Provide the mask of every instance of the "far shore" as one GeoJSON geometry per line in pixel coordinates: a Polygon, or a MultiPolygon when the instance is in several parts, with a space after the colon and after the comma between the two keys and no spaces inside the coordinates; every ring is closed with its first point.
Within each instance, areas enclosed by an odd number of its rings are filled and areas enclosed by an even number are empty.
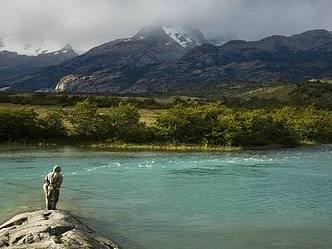
{"type": "Polygon", "coordinates": [[[228,152],[251,151],[258,151],[278,149],[296,148],[311,147],[318,146],[323,144],[307,141],[302,142],[294,147],[286,147],[276,144],[269,145],[265,146],[248,147],[226,146],[198,145],[200,144],[138,144],[116,143],[100,142],[102,143],[72,142],[66,142],[63,141],[59,142],[51,142],[47,143],[43,142],[39,142],[25,143],[21,142],[9,143],[0,143],[0,146],[6,146],[10,147],[15,146],[24,148],[33,147],[46,148],[59,147],[70,146],[76,148],[91,150],[113,151],[116,152],[172,152],[176,153],[195,152],[209,153],[210,152],[228,152]]]}

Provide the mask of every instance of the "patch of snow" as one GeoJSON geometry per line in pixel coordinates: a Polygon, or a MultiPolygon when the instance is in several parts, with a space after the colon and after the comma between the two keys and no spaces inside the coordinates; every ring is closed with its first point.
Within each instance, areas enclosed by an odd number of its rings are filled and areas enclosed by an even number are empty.
{"type": "Polygon", "coordinates": [[[0,92],[4,92],[10,90],[10,87],[2,87],[1,89],[0,87],[0,92]]]}
{"type": "Polygon", "coordinates": [[[167,35],[180,45],[185,48],[195,45],[195,46],[200,45],[198,38],[193,35],[190,30],[187,30],[181,27],[173,26],[163,26],[162,28],[167,35]]]}
{"type": "Polygon", "coordinates": [[[85,50],[74,48],[72,48],[76,54],[81,55],[85,53],[87,51],[85,50]]]}

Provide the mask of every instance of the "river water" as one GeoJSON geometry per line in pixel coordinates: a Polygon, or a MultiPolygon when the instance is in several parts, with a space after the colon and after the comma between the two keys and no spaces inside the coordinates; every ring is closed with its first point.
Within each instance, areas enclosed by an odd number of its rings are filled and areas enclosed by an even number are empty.
{"type": "Polygon", "coordinates": [[[16,213],[41,208],[43,204],[41,185],[43,178],[55,163],[63,167],[64,181],[59,208],[69,210],[78,215],[88,224],[102,234],[109,235],[127,249],[192,249],[199,248],[216,249],[220,248],[231,249],[280,249],[328,249],[332,248],[332,146],[328,145],[314,148],[211,154],[207,153],[120,153],[82,150],[73,148],[56,148],[50,149],[36,148],[0,147],[0,222],[16,213]]]}

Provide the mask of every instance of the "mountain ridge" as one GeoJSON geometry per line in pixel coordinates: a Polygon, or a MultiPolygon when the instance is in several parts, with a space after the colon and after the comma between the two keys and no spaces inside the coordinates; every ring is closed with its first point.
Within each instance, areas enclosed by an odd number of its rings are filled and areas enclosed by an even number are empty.
{"type": "Polygon", "coordinates": [[[16,55],[36,56],[44,54],[53,54],[59,52],[65,53],[69,50],[73,50],[74,52],[78,54],[78,52],[72,48],[71,44],[62,44],[51,39],[43,38],[36,39],[29,41],[22,39],[20,39],[14,36],[4,36],[0,38],[0,52],[13,52],[18,54],[16,55]]]}
{"type": "Polygon", "coordinates": [[[149,92],[171,92],[177,89],[195,87],[203,87],[210,84],[227,84],[231,82],[245,83],[266,82],[296,82],[313,78],[332,77],[332,33],[325,30],[313,30],[291,36],[272,36],[256,41],[246,41],[236,40],[227,42],[223,45],[217,46],[197,41],[190,37],[190,33],[173,32],[160,26],[151,26],[142,29],[135,35],[130,38],[114,40],[92,49],[82,55],[64,62],[59,65],[44,69],[40,72],[16,81],[10,86],[12,90],[26,90],[30,91],[43,90],[53,90],[73,92],[101,92],[126,93],[149,92]],[[193,41],[192,45],[187,42],[193,41]]]}
{"type": "Polygon", "coordinates": [[[47,68],[40,73],[14,82],[10,87],[19,90],[28,90],[32,91],[39,90],[50,90],[56,88],[58,82],[63,77],[70,75],[75,75],[75,77],[68,77],[77,80],[72,83],[70,88],[73,90],[78,86],[75,82],[79,79],[79,85],[84,85],[93,88],[93,91],[101,91],[106,88],[110,91],[121,91],[128,88],[148,71],[152,66],[163,63],[176,61],[187,52],[190,50],[191,44],[187,44],[188,46],[184,47],[172,38],[164,31],[163,26],[149,26],[142,29],[135,35],[130,38],[118,39],[101,45],[91,49],[84,54],[73,59],[63,63],[57,67],[47,68]]]}

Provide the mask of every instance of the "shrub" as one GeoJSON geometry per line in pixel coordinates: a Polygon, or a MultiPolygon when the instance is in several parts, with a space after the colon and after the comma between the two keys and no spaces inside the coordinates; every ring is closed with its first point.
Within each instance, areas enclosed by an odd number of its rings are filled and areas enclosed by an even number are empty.
{"type": "Polygon", "coordinates": [[[140,122],[140,115],[136,107],[131,104],[124,104],[120,103],[118,107],[114,107],[109,110],[102,113],[99,120],[98,127],[98,132],[109,139],[120,140],[128,142],[133,140],[135,141],[139,140],[139,135],[142,131],[143,126],[140,122]]]}
{"type": "Polygon", "coordinates": [[[20,140],[24,140],[38,137],[40,130],[37,121],[37,114],[31,109],[22,109],[16,110],[4,109],[0,109],[0,140],[7,141],[20,140]]]}
{"type": "Polygon", "coordinates": [[[64,126],[63,119],[63,115],[59,112],[61,111],[49,111],[45,116],[41,117],[40,116],[38,120],[41,131],[41,137],[46,138],[44,139],[55,138],[63,137],[65,136],[67,131],[66,130],[64,126]]]}
{"type": "Polygon", "coordinates": [[[185,107],[180,105],[164,112],[157,118],[156,127],[160,136],[164,138],[165,140],[173,142],[190,143],[209,143],[209,141],[213,139],[212,136],[212,130],[215,124],[218,115],[224,110],[215,106],[191,107],[185,107]]]}
{"type": "Polygon", "coordinates": [[[94,136],[98,134],[99,116],[97,112],[97,108],[96,104],[89,101],[90,100],[85,100],[85,101],[77,103],[74,108],[74,110],[68,113],[67,116],[67,120],[71,123],[74,136],[75,135],[89,137],[90,137],[94,136]]]}

